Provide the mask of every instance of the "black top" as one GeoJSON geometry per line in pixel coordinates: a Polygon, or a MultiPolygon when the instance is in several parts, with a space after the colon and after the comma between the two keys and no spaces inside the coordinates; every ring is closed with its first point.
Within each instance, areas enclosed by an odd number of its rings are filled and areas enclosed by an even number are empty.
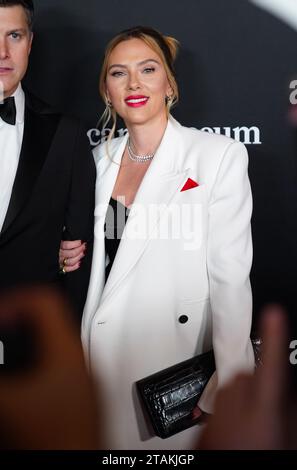
{"type": "Polygon", "coordinates": [[[111,197],[106,215],[105,224],[105,251],[109,258],[109,263],[105,270],[105,282],[106,282],[112,267],[114,260],[116,256],[121,239],[128,217],[129,213],[129,209],[118,201],[112,198],[111,197]]]}

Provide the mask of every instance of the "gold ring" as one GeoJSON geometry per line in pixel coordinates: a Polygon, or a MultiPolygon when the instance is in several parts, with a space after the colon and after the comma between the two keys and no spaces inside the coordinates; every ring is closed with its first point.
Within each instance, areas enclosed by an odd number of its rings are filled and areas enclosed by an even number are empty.
{"type": "Polygon", "coordinates": [[[60,274],[64,274],[63,275],[68,273],[66,272],[68,271],[66,271],[64,266],[60,266],[60,272],[59,270],[60,274]]]}
{"type": "Polygon", "coordinates": [[[64,258],[63,263],[63,267],[67,265],[67,258],[64,258]]]}

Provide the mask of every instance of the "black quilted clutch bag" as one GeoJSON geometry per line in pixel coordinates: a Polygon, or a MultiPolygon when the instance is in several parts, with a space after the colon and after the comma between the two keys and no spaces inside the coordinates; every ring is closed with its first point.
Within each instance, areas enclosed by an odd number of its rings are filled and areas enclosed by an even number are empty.
{"type": "MultiPolygon", "coordinates": [[[[213,351],[211,350],[165,369],[136,382],[137,388],[145,408],[148,414],[156,435],[164,439],[173,435],[196,424],[200,418],[195,416],[193,412],[208,381],[215,370],[215,363],[213,351]]],[[[255,356],[256,367],[261,364],[261,339],[252,339],[255,356]]]]}
{"type": "Polygon", "coordinates": [[[209,352],[199,355],[163,370],[136,382],[137,388],[147,411],[154,429],[156,435],[164,439],[196,424],[200,419],[193,416],[193,411],[208,381],[215,370],[215,364],[213,350],[209,352]]]}

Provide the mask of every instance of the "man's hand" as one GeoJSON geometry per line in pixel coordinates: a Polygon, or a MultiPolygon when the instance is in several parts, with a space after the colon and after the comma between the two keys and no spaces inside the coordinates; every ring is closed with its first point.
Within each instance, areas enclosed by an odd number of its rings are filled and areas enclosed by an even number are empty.
{"type": "Polygon", "coordinates": [[[87,247],[86,243],[83,243],[80,239],[75,241],[62,241],[60,246],[59,255],[59,262],[61,270],[65,273],[73,272],[80,268],[81,261],[84,258],[87,247]]]}

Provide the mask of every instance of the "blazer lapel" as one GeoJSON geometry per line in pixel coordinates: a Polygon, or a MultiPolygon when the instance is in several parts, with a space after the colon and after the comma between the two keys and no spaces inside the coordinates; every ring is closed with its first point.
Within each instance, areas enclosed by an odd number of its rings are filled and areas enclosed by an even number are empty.
{"type": "MultiPolygon", "coordinates": [[[[180,125],[171,117],[160,146],[141,184],[131,209],[114,264],[102,294],[100,308],[110,298],[140,258],[153,237],[153,232],[158,228],[160,221],[168,206],[179,193],[185,181],[188,170],[182,167],[182,145],[177,128],[180,125]]],[[[108,202],[108,197],[104,199],[108,202]]],[[[111,195],[113,185],[110,192],[111,195]]]]}
{"type": "MultiPolygon", "coordinates": [[[[100,159],[96,166],[97,173],[95,197],[96,199],[95,207],[94,230],[94,247],[93,252],[92,267],[86,304],[84,309],[84,313],[82,321],[82,336],[88,331],[88,326],[92,320],[94,314],[98,308],[105,282],[105,247],[104,228],[107,209],[118,174],[120,167],[121,160],[129,135],[125,135],[114,153],[110,148],[110,157],[106,154],[100,159]]],[[[87,340],[85,337],[85,344],[87,344],[87,340]]]]}
{"type": "Polygon", "coordinates": [[[26,99],[24,126],[24,132],[22,145],[18,167],[13,187],[11,198],[5,220],[2,228],[1,237],[7,230],[25,205],[33,189],[37,178],[42,168],[50,147],[51,141],[58,124],[58,119],[46,115],[42,115],[38,113],[27,104],[27,96],[26,99]]]}

